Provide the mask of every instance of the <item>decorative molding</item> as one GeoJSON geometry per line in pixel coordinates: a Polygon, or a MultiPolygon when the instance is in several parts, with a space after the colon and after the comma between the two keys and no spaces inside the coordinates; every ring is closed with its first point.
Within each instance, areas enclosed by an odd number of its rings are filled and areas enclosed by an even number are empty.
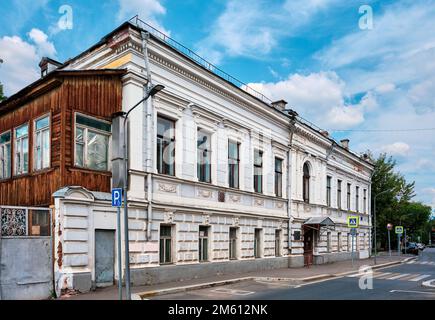
{"type": "Polygon", "coordinates": [[[174,217],[174,212],[172,211],[165,211],[164,216],[164,222],[167,223],[173,223],[174,217]]]}
{"type": "Polygon", "coordinates": [[[240,217],[236,216],[235,215],[233,225],[235,226],[239,226],[239,218],[240,217]]]}
{"type": "Polygon", "coordinates": [[[275,207],[279,209],[285,208],[284,207],[284,202],[276,201],[275,203],[275,207]]]}
{"type": "Polygon", "coordinates": [[[230,194],[228,197],[231,202],[234,203],[240,203],[241,199],[241,195],[230,194]]]}
{"type": "Polygon", "coordinates": [[[263,207],[265,203],[264,199],[262,199],[254,198],[254,206],[261,207],[263,207]]]}
{"type": "Polygon", "coordinates": [[[159,190],[165,192],[172,193],[176,193],[177,191],[177,185],[171,184],[158,183],[159,190]]]}
{"type": "Polygon", "coordinates": [[[201,217],[203,217],[203,224],[205,225],[209,225],[210,223],[210,216],[211,215],[205,214],[201,217]]]}
{"type": "Polygon", "coordinates": [[[211,198],[213,193],[212,192],[211,190],[202,189],[198,189],[197,192],[198,197],[207,198],[211,198]]]}

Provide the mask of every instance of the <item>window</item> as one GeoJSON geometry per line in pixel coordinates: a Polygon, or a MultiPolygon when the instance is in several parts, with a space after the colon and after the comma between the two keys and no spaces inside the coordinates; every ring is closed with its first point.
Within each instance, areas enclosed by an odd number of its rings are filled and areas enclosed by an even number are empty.
{"type": "Polygon", "coordinates": [[[275,256],[277,257],[281,256],[281,230],[275,230],[275,256]]]}
{"type": "Polygon", "coordinates": [[[353,237],[350,232],[349,234],[348,232],[347,237],[347,251],[350,252],[352,251],[352,245],[353,237]]]}
{"type": "Polygon", "coordinates": [[[197,148],[197,173],[199,181],[211,183],[211,136],[208,134],[198,129],[197,148]]]}
{"type": "Polygon", "coordinates": [[[307,163],[306,162],[303,166],[303,201],[307,203],[309,203],[310,182],[310,176],[309,167],[307,163]]]}
{"type": "Polygon", "coordinates": [[[229,234],[229,258],[230,260],[234,260],[237,259],[237,228],[234,228],[230,227],[229,234]]]}
{"type": "Polygon", "coordinates": [[[50,236],[50,211],[48,210],[29,210],[29,213],[31,224],[29,227],[29,231],[32,236],[50,236]]]}
{"type": "Polygon", "coordinates": [[[327,181],[326,194],[326,198],[327,206],[331,207],[331,182],[332,178],[329,176],[327,176],[327,181]]]}
{"type": "Polygon", "coordinates": [[[337,251],[340,252],[342,248],[341,247],[341,232],[338,232],[337,235],[337,251]]]}
{"type": "Polygon", "coordinates": [[[260,258],[261,256],[261,229],[257,229],[257,227],[254,232],[254,257],[256,258],[260,258]]]}
{"type": "Polygon", "coordinates": [[[160,263],[163,264],[171,263],[172,261],[172,227],[163,225],[160,228],[160,263]]]}
{"type": "Polygon", "coordinates": [[[342,186],[342,182],[343,181],[339,180],[337,182],[337,208],[340,209],[341,209],[341,205],[342,203],[341,199],[342,189],[341,190],[342,186]]]}
{"type": "Polygon", "coordinates": [[[282,166],[283,160],[278,158],[275,158],[275,195],[278,197],[282,197],[282,166]]]}
{"type": "Polygon", "coordinates": [[[254,150],[254,191],[260,193],[262,193],[262,183],[263,185],[262,176],[262,168],[263,164],[262,162],[263,152],[259,150],[254,150]]]}
{"type": "Polygon", "coordinates": [[[327,232],[327,252],[331,252],[331,232],[327,232]]]}
{"type": "Polygon", "coordinates": [[[14,147],[14,155],[15,153],[14,162],[14,171],[15,175],[18,175],[28,173],[29,168],[28,167],[29,163],[28,162],[28,125],[26,124],[15,129],[14,134],[15,140],[14,147]]]}
{"type": "Polygon", "coordinates": [[[359,212],[359,188],[357,185],[355,191],[356,191],[355,196],[355,203],[356,201],[355,208],[356,212],[359,212]]]}
{"type": "Polygon", "coordinates": [[[11,174],[11,132],[9,131],[0,135],[0,179],[5,179],[10,178],[11,174]]]}
{"type": "Polygon", "coordinates": [[[351,194],[351,185],[349,182],[347,185],[347,210],[350,210],[351,194]]]}
{"type": "Polygon", "coordinates": [[[208,233],[209,228],[204,226],[200,226],[199,229],[199,261],[203,262],[204,261],[208,261],[208,233]]]}
{"type": "Polygon", "coordinates": [[[296,241],[300,241],[301,239],[301,231],[294,231],[294,240],[296,241]]]}
{"type": "Polygon", "coordinates": [[[174,133],[175,129],[175,125],[174,121],[162,117],[158,117],[157,120],[157,169],[159,174],[175,175],[175,135],[174,133]]]}
{"type": "Polygon", "coordinates": [[[363,189],[363,213],[367,213],[367,190],[365,189],[363,189]]]}
{"type": "Polygon", "coordinates": [[[235,142],[229,141],[228,144],[228,161],[229,183],[229,187],[234,188],[239,188],[239,161],[240,163],[239,154],[239,144],[235,142]]]}
{"type": "Polygon", "coordinates": [[[111,131],[111,127],[110,123],[85,116],[76,113],[75,142],[75,165],[79,167],[95,170],[108,171],[108,166],[109,140],[111,131]]]}
{"type": "Polygon", "coordinates": [[[35,138],[34,147],[34,170],[39,170],[47,168],[50,166],[50,147],[51,143],[50,138],[50,130],[49,115],[44,117],[36,120],[34,126],[34,140],[35,138]]]}

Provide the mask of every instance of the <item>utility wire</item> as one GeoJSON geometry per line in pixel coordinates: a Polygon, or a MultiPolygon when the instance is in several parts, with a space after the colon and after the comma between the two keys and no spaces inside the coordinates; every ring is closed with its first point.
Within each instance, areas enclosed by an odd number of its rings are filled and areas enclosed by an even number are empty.
{"type": "Polygon", "coordinates": [[[330,129],[327,131],[336,132],[404,132],[423,131],[434,131],[435,129],[435,128],[416,128],[412,129],[351,129],[347,130],[337,129],[330,129]]]}

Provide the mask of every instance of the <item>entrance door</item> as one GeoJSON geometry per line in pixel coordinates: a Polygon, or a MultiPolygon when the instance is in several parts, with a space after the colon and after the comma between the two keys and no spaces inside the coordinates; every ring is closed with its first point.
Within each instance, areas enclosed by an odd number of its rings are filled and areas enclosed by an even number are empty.
{"type": "Polygon", "coordinates": [[[95,281],[97,286],[113,285],[114,281],[115,247],[115,231],[111,230],[95,230],[95,281]]]}
{"type": "Polygon", "coordinates": [[[304,265],[307,266],[312,265],[313,263],[313,230],[305,227],[304,232],[304,265]]]}

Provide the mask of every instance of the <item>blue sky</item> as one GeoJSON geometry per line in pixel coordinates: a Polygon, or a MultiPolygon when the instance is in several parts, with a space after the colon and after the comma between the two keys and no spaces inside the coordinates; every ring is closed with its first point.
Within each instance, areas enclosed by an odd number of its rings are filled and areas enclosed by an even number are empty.
{"type": "Polygon", "coordinates": [[[3,14],[0,23],[0,56],[4,61],[0,68],[0,81],[4,84],[6,93],[10,95],[38,77],[38,62],[44,54],[63,61],[80,53],[124,21],[136,14],[217,65],[232,75],[274,99],[285,99],[299,114],[332,133],[336,139],[347,137],[351,139],[351,149],[360,152],[370,149],[375,153],[387,152],[397,159],[399,170],[411,181],[416,180],[417,199],[435,207],[435,130],[419,131],[393,131],[399,129],[435,128],[435,1],[423,0],[372,1],[338,0],[225,1],[113,0],[107,1],[1,0],[3,14]],[[58,10],[63,4],[72,8],[72,30],[60,30],[57,26],[62,15],[58,10]],[[358,11],[361,5],[368,5],[373,13],[373,29],[360,28],[359,21],[365,14],[358,11]],[[375,132],[369,130],[394,130],[375,132]]]}

